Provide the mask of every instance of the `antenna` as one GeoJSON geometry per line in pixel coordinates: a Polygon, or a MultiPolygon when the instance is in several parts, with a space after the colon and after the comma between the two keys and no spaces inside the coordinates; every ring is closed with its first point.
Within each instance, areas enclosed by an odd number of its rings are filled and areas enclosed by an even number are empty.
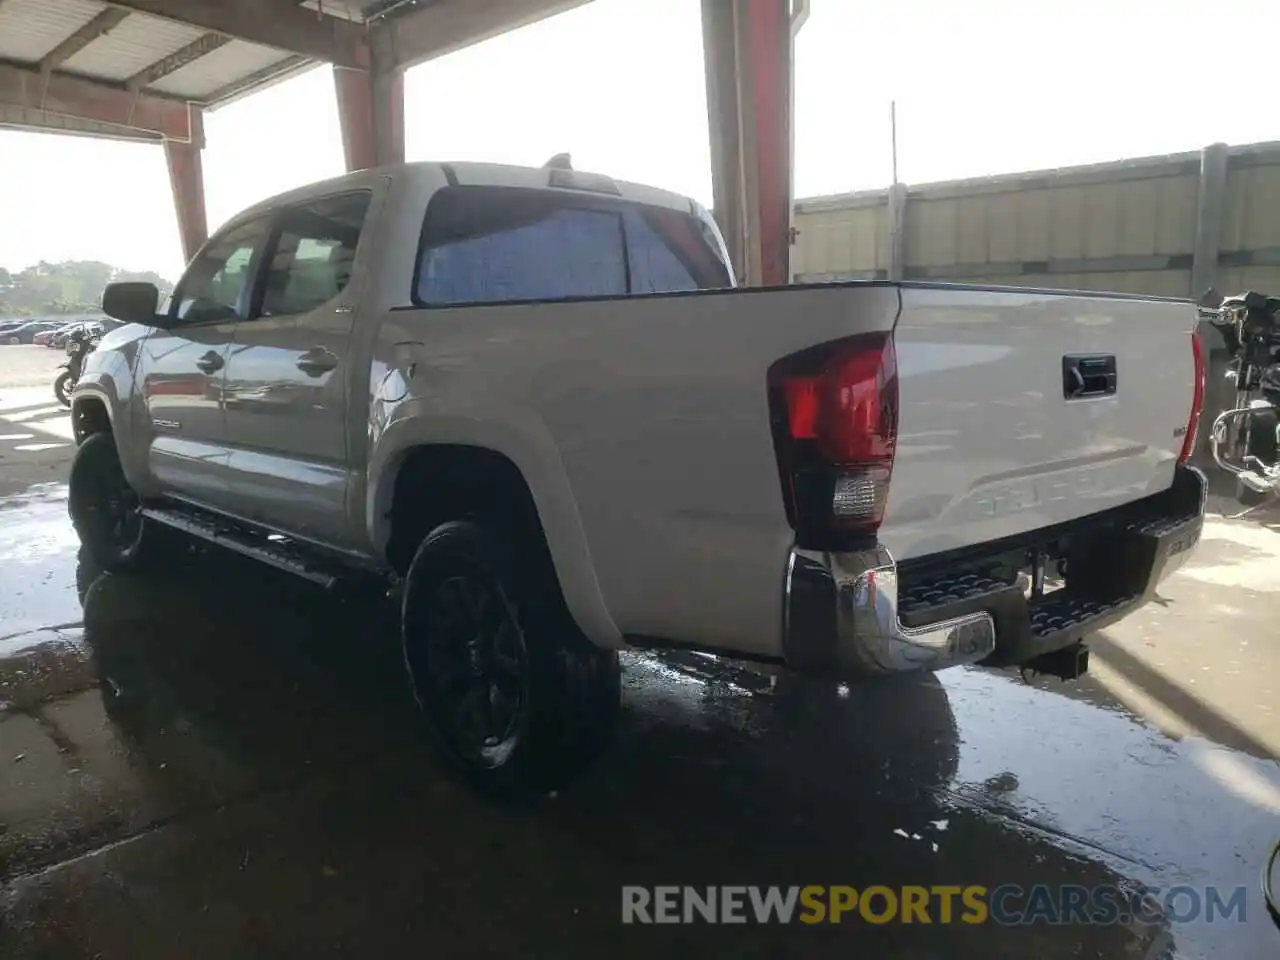
{"type": "Polygon", "coordinates": [[[551,158],[544,164],[544,168],[566,170],[572,170],[571,159],[569,152],[564,152],[556,155],[551,158]]]}
{"type": "Polygon", "coordinates": [[[896,112],[896,101],[892,100],[890,101],[891,141],[892,182],[896,185],[899,181],[898,176],[897,135],[896,112]]]}

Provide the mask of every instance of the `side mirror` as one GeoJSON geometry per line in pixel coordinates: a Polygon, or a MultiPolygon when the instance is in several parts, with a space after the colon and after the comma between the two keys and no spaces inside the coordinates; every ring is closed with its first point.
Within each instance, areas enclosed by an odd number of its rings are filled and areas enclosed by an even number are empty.
{"type": "Polygon", "coordinates": [[[151,326],[161,326],[163,321],[158,315],[159,290],[153,283],[139,281],[112,282],[105,287],[102,300],[102,309],[108,316],[125,323],[136,323],[151,326]]]}

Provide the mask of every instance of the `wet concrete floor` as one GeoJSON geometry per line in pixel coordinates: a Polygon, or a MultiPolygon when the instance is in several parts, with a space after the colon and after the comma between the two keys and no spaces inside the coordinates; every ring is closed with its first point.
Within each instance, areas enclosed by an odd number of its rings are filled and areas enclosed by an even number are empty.
{"type": "Polygon", "coordinates": [[[694,655],[627,656],[624,718],[617,742],[592,775],[532,809],[509,810],[478,799],[443,771],[417,729],[385,608],[372,598],[335,598],[224,553],[194,553],[161,578],[100,577],[79,559],[61,485],[51,483],[3,500],[0,513],[0,957],[15,958],[538,956],[797,957],[1280,957],[1280,938],[1258,896],[1259,867],[1280,832],[1280,725],[1275,714],[1280,673],[1280,523],[1213,520],[1193,566],[1167,583],[1163,601],[1095,639],[1095,674],[1075,686],[976,669],[852,689],[763,674],[694,655]],[[1135,921],[1107,925],[869,924],[855,917],[835,926],[622,926],[621,885],[1012,884],[1247,888],[1244,919],[1135,921]]]}

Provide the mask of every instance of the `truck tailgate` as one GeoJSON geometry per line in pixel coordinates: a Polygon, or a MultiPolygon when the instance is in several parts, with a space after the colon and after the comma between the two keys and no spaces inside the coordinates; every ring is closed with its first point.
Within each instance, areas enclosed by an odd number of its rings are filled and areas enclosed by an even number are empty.
{"type": "Polygon", "coordinates": [[[1167,489],[1185,438],[1192,401],[1195,363],[1191,343],[1196,314],[1190,302],[1083,294],[904,284],[895,334],[900,392],[899,435],[881,539],[899,560],[992,541],[1081,517],[1167,489]]]}

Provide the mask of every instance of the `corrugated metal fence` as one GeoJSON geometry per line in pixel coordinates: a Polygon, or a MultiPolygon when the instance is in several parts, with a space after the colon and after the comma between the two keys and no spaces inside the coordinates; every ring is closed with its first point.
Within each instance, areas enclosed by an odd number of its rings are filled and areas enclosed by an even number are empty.
{"type": "Polygon", "coordinates": [[[1249,288],[1280,294],[1280,142],[1231,147],[1217,143],[1199,152],[919,186],[906,186],[797,201],[792,273],[799,282],[851,279],[923,279],[1192,297],[1212,285],[1225,292],[1249,288]]]}
{"type": "MultiPolygon", "coordinates": [[[[1210,285],[1227,294],[1249,289],[1280,296],[1280,141],[1231,147],[1217,143],[1199,152],[919,186],[896,185],[887,189],[797,201],[791,274],[797,282],[880,279],[920,279],[1198,298],[1210,285]]],[[[1234,387],[1224,376],[1227,357],[1217,334],[1201,325],[1211,349],[1206,408],[1198,438],[1196,462],[1211,468],[1207,445],[1208,421],[1234,401],[1234,387]]],[[[1230,477],[1211,470],[1215,488],[1230,495],[1230,477]]]]}

